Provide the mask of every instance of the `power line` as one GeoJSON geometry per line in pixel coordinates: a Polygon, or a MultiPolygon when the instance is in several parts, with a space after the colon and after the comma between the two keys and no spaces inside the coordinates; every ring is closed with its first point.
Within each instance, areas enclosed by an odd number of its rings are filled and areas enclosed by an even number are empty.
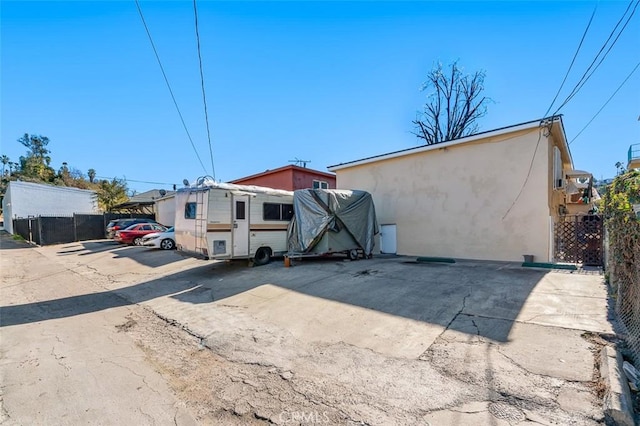
{"type": "Polygon", "coordinates": [[[139,2],[139,0],[135,0],[136,5],[144,27],[148,36],[150,42],[163,76],[166,84],[169,91],[175,107],[177,111],[184,129],[187,135],[193,149],[205,173],[207,172],[205,167],[200,157],[190,134],[188,130],[182,114],[180,110],[161,61],[154,42],[149,29],[144,18],[139,2]]]}
{"type": "MultiPolygon", "coordinates": [[[[510,206],[505,213],[502,218],[503,221],[510,212],[517,202],[523,191],[530,177],[533,168],[535,157],[542,137],[544,122],[544,118],[540,124],[539,134],[529,167],[526,177],[517,195],[510,206]]],[[[551,131],[552,121],[547,131],[551,131]]],[[[551,117],[552,120],[555,117],[551,117]]]]}
{"type": "MultiPolygon", "coordinates": [[[[128,182],[141,183],[151,184],[160,185],[174,185],[174,183],[158,182],[144,181],[131,179],[124,177],[123,179],[128,182]]],[[[116,178],[116,177],[95,176],[95,178],[101,179],[105,179],[110,180],[116,178]]]]}
{"type": "MultiPolygon", "coordinates": [[[[575,89],[575,92],[570,95],[559,109],[572,99],[585,84],[594,73],[604,60],[613,47],[628,24],[633,16],[640,2],[640,0],[638,0],[635,5],[631,13],[624,24],[620,31],[596,66],[582,82],[577,84],[580,86],[575,89]]],[[[626,8],[625,15],[628,10],[630,8],[626,8]]],[[[632,2],[628,5],[630,6],[632,2]]],[[[620,19],[624,18],[624,16],[620,19]]]]}
{"type": "Polygon", "coordinates": [[[634,68],[608,99],[596,113],[569,143],[569,145],[579,137],[583,132],[607,105],[624,85],[630,78],[640,66],[640,61],[634,68]]]}
{"type": "Polygon", "coordinates": [[[623,26],[611,44],[595,67],[593,66],[599,58],[601,54],[607,46],[614,35],[619,25],[621,24],[630,8],[633,4],[634,0],[631,0],[625,11],[611,32],[609,36],[593,60],[571,92],[554,113],[555,116],[560,110],[563,107],[578,93],[602,63],[615,44],[633,16],[640,1],[640,0],[636,0],[634,7],[623,26]]]}
{"type": "Polygon", "coordinates": [[[556,101],[564,85],[573,66],[587,34],[594,17],[597,9],[598,4],[597,2],[586,27],[584,31],[581,39],[572,60],[561,84],[555,96],[552,101],[547,110],[542,117],[546,117],[556,101]]]}
{"type": "Polygon", "coordinates": [[[205,90],[203,71],[202,60],[201,55],[200,40],[198,22],[198,16],[196,4],[196,0],[193,0],[194,13],[195,21],[195,29],[197,44],[197,48],[202,92],[206,125],[208,141],[212,170],[212,177],[215,182],[215,171],[212,147],[208,114],[205,90]]]}

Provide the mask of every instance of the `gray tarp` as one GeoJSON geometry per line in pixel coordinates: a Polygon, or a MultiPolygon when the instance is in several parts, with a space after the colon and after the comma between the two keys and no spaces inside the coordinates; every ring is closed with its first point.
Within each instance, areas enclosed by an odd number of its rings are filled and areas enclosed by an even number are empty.
{"type": "Polygon", "coordinates": [[[340,190],[307,189],[294,191],[293,203],[294,217],[289,227],[288,234],[289,253],[325,253],[349,251],[355,249],[362,249],[366,255],[371,255],[374,245],[374,235],[378,233],[378,229],[372,197],[368,192],[357,190],[340,190]]]}

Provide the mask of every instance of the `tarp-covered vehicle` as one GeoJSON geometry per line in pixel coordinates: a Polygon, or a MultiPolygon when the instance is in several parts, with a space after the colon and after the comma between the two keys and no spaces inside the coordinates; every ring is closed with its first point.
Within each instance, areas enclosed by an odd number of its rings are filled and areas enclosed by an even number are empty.
{"type": "Polygon", "coordinates": [[[288,228],[288,257],[319,256],[337,253],[347,254],[352,260],[362,257],[370,258],[374,247],[374,237],[378,232],[378,227],[372,195],[365,191],[355,190],[304,189],[294,191],[293,202],[294,217],[288,228]]]}

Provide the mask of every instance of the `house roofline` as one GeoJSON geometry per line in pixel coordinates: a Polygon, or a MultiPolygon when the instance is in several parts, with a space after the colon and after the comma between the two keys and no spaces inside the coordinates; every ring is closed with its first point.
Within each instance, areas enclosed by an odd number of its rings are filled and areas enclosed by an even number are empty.
{"type": "Polygon", "coordinates": [[[321,171],[313,169],[300,167],[295,165],[287,165],[274,169],[270,169],[263,172],[240,178],[229,181],[228,183],[234,183],[247,180],[269,175],[283,171],[287,170],[291,170],[311,172],[326,177],[335,178],[335,174],[321,171]]]}
{"type": "Polygon", "coordinates": [[[44,183],[40,183],[24,181],[17,180],[15,181],[9,181],[7,186],[7,190],[11,187],[19,187],[21,186],[26,187],[30,187],[36,189],[45,189],[57,191],[69,192],[84,193],[96,194],[98,193],[94,190],[77,188],[73,187],[61,186],[44,183]]]}
{"type": "Polygon", "coordinates": [[[548,117],[508,126],[503,127],[478,133],[461,138],[436,144],[428,145],[424,145],[369,157],[344,163],[341,163],[327,167],[332,172],[343,169],[362,165],[384,160],[387,160],[414,154],[426,152],[433,150],[440,149],[472,142],[483,139],[534,128],[538,127],[547,122],[551,122],[552,124],[559,123],[562,132],[563,144],[567,151],[572,165],[573,162],[567,142],[566,136],[562,120],[562,114],[548,117]]]}

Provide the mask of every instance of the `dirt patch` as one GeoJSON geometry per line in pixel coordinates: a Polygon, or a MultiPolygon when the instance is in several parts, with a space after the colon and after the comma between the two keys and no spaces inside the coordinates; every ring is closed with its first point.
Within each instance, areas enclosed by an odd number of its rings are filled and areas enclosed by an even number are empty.
{"type": "MultiPolygon", "coordinates": [[[[432,347],[428,360],[382,360],[381,366],[372,361],[380,355],[370,352],[344,354],[354,349],[342,345],[324,348],[306,361],[311,364],[320,363],[326,372],[312,377],[309,372],[281,368],[262,361],[232,359],[214,347],[207,347],[204,340],[188,333],[175,323],[167,322],[141,307],[125,322],[136,326],[121,327],[146,354],[149,362],[163,375],[179,400],[183,402],[199,424],[207,425],[308,424],[414,424],[431,411],[447,407],[439,404],[433,406],[419,405],[427,388],[420,390],[417,383],[403,383],[415,375],[424,377],[418,381],[436,380],[433,374],[425,375],[424,369],[431,370],[433,365],[444,373],[438,381],[454,381],[447,388],[463,385],[468,389],[454,400],[473,401],[472,395],[487,389],[492,389],[483,399],[490,401],[489,412],[494,418],[517,422],[535,413],[539,419],[556,419],[583,424],[598,423],[599,419],[586,412],[582,414],[564,412],[556,400],[561,389],[586,390],[587,386],[534,375],[509,364],[500,367],[499,352],[490,354],[490,358],[495,360],[492,383],[477,382],[467,368],[460,378],[456,366],[467,365],[445,353],[450,343],[442,341],[432,347]],[[383,374],[384,370],[414,372],[410,376],[394,375],[395,379],[390,378],[383,391],[374,377],[383,374]],[[347,354],[353,365],[335,377],[330,370],[347,354]],[[513,395],[504,393],[505,388],[514,388],[513,382],[527,381],[528,385],[513,395]],[[411,409],[404,407],[400,400],[415,400],[411,409]],[[510,378],[497,372],[503,368],[508,368],[510,378]],[[359,378],[369,384],[370,389],[361,388],[359,378]],[[344,377],[345,371],[354,375],[351,379],[344,377]]],[[[438,387],[434,381],[429,387],[438,387]]]]}
{"type": "Polygon", "coordinates": [[[353,274],[354,277],[363,276],[367,276],[377,274],[378,272],[377,270],[367,269],[356,272],[357,273],[353,274]]]}
{"type": "Polygon", "coordinates": [[[226,360],[204,346],[200,339],[142,309],[141,309],[120,328],[129,334],[146,354],[149,361],[165,378],[179,399],[183,401],[199,423],[205,425],[249,425],[269,423],[284,424],[295,424],[312,419],[319,419],[328,424],[345,424],[345,416],[335,409],[319,401],[312,400],[296,389],[296,381],[293,372],[266,365],[237,363],[226,360]],[[136,323],[136,327],[124,325],[136,323]]]}
{"type": "Polygon", "coordinates": [[[115,326],[118,330],[120,332],[127,331],[133,327],[137,324],[137,321],[135,320],[129,315],[128,317],[127,315],[127,321],[121,324],[115,326]]]}
{"type": "Polygon", "coordinates": [[[590,390],[595,394],[600,401],[602,401],[608,388],[605,380],[602,378],[600,370],[601,364],[602,348],[608,344],[622,342],[619,338],[614,335],[590,332],[585,332],[580,336],[592,344],[591,345],[590,349],[593,354],[594,359],[593,374],[593,378],[589,385],[590,390]]]}

